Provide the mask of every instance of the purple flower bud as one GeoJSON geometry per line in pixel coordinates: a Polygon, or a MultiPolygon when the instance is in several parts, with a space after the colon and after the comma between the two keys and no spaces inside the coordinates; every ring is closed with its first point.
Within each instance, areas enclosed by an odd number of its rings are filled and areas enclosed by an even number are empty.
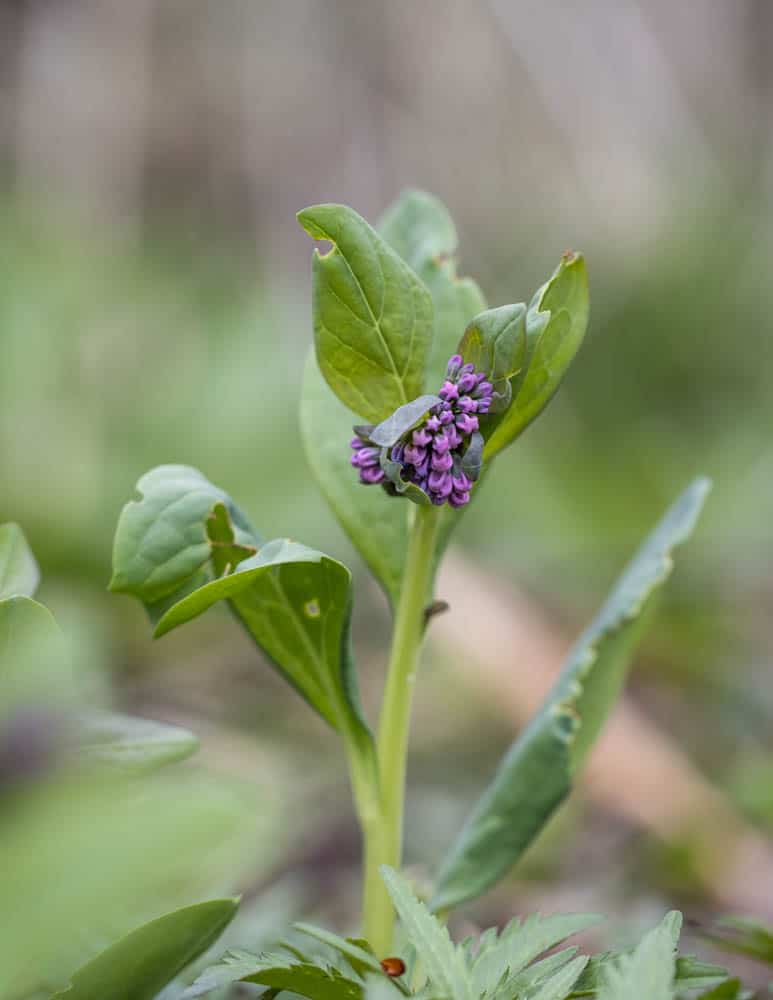
{"type": "Polygon", "coordinates": [[[456,448],[462,443],[462,438],[457,429],[453,424],[445,429],[445,437],[448,439],[451,450],[456,448]]]}
{"type": "Polygon", "coordinates": [[[364,468],[373,466],[379,464],[379,449],[375,447],[369,446],[360,449],[351,456],[351,464],[356,467],[364,468]]]}
{"type": "MultiPolygon", "coordinates": [[[[446,497],[441,494],[430,492],[428,493],[431,503],[436,506],[442,506],[446,501],[446,497]]],[[[426,488],[424,492],[427,492],[426,488]]]]}
{"type": "Polygon", "coordinates": [[[488,413],[492,402],[492,398],[488,396],[487,398],[483,398],[477,401],[477,413],[484,415],[488,413]]]}
{"type": "Polygon", "coordinates": [[[473,374],[475,370],[473,363],[469,363],[462,366],[460,370],[460,375],[463,376],[467,374],[473,374]]]}
{"type": "Polygon", "coordinates": [[[446,426],[453,423],[454,419],[454,415],[450,408],[441,412],[439,416],[440,424],[446,426]]]}
{"type": "Polygon", "coordinates": [[[464,413],[473,413],[477,411],[477,403],[469,396],[464,395],[456,402],[456,409],[464,413]]]}
{"type": "Polygon", "coordinates": [[[474,391],[473,395],[478,398],[483,397],[490,397],[493,392],[493,385],[487,381],[481,381],[474,391]]]}
{"type": "Polygon", "coordinates": [[[407,446],[404,450],[404,461],[415,466],[420,465],[422,461],[427,457],[427,452],[425,448],[414,446],[407,446]]]}
{"type": "Polygon", "coordinates": [[[403,463],[404,456],[405,444],[399,443],[394,445],[391,451],[390,456],[393,461],[399,462],[403,463]]]}
{"type": "Polygon", "coordinates": [[[476,384],[475,378],[472,372],[467,372],[460,377],[458,381],[458,388],[460,393],[466,393],[472,390],[476,384]]]}
{"type": "Polygon", "coordinates": [[[444,472],[450,470],[453,466],[453,456],[448,452],[441,454],[435,453],[432,454],[430,462],[431,468],[436,471],[440,471],[444,472]]]}
{"type": "Polygon", "coordinates": [[[430,490],[444,497],[449,496],[453,489],[453,481],[452,477],[449,473],[433,471],[428,478],[428,485],[430,490]]]}
{"type": "Polygon", "coordinates": [[[445,433],[440,433],[435,436],[433,442],[433,449],[436,454],[445,454],[453,446],[447,432],[452,428],[448,428],[445,433]]]}
{"type": "Polygon", "coordinates": [[[431,432],[435,432],[439,430],[441,426],[440,418],[436,415],[431,415],[426,421],[424,426],[431,432]]]}
{"type": "Polygon", "coordinates": [[[383,482],[385,477],[384,471],[379,466],[371,467],[360,469],[360,478],[361,482],[371,485],[379,484],[383,482]]]}
{"type": "Polygon", "coordinates": [[[464,435],[470,434],[479,429],[479,423],[477,417],[463,413],[456,419],[456,425],[459,431],[464,435]]]}
{"type": "Polygon", "coordinates": [[[456,385],[450,381],[445,381],[445,382],[439,393],[441,398],[447,401],[452,401],[458,399],[459,391],[456,385]]]}
{"type": "Polygon", "coordinates": [[[470,495],[468,491],[462,492],[453,491],[448,498],[449,505],[454,508],[459,508],[469,503],[470,495]]]}
{"type": "Polygon", "coordinates": [[[463,360],[460,355],[456,354],[449,359],[447,366],[447,378],[452,379],[457,375],[463,360]]]}
{"type": "Polygon", "coordinates": [[[472,487],[472,481],[462,472],[454,474],[453,478],[454,490],[458,492],[469,492],[472,487]]]}
{"type": "Polygon", "coordinates": [[[356,436],[351,439],[350,444],[351,449],[359,449],[365,446],[365,442],[357,436],[356,436]]]}
{"type": "Polygon", "coordinates": [[[430,468],[430,459],[428,454],[426,454],[422,462],[415,466],[415,473],[417,477],[424,478],[427,476],[430,468]]]}
{"type": "Polygon", "coordinates": [[[419,447],[425,447],[430,444],[432,440],[432,436],[425,426],[419,428],[412,433],[412,444],[419,447]]]}

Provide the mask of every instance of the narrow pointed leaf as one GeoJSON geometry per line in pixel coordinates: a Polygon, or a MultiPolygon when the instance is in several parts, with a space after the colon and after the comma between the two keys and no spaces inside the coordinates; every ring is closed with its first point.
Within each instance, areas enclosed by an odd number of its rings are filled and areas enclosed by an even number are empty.
{"type": "Polygon", "coordinates": [[[564,1000],[569,993],[588,962],[587,956],[578,956],[532,990],[517,994],[527,1000],[564,1000]]]}
{"type": "Polygon", "coordinates": [[[33,597],[39,582],[39,570],[31,550],[20,527],[12,523],[0,524],[0,600],[15,596],[33,597]]]}
{"type": "Polygon", "coordinates": [[[361,216],[345,205],[315,205],[297,214],[300,224],[314,239],[328,241],[334,246],[325,254],[314,251],[312,296],[316,352],[321,373],[341,401],[368,420],[377,423],[422,392],[425,366],[432,336],[432,302],[429,292],[411,269],[361,216]]]}
{"type": "Polygon", "coordinates": [[[582,342],[586,331],[589,312],[589,296],[584,258],[579,254],[566,254],[552,276],[534,296],[526,314],[527,354],[525,366],[512,379],[512,403],[502,415],[488,439],[485,456],[487,461],[514,440],[542,411],[553,397],[582,342]]]}
{"type": "Polygon", "coordinates": [[[153,770],[166,764],[187,758],[199,748],[198,740],[192,733],[183,728],[150,720],[107,712],[93,712],[79,718],[79,752],[81,757],[92,763],[133,772],[143,772],[153,770]]]}
{"type": "Polygon", "coordinates": [[[434,308],[434,335],[426,372],[425,389],[434,393],[441,387],[449,357],[455,353],[458,342],[470,320],[487,307],[478,284],[470,278],[458,277],[456,255],[458,244],[457,231],[447,208],[433,195],[417,190],[407,190],[385,212],[377,226],[381,235],[410,266],[430,291],[434,308]]]}
{"type": "Polygon", "coordinates": [[[623,956],[603,967],[600,985],[597,994],[598,1000],[628,1000],[632,997],[645,997],[649,1000],[674,1000],[674,991],[676,951],[682,920],[681,914],[674,911],[666,916],[661,924],[646,935],[632,953],[623,956]]]}
{"type": "Polygon", "coordinates": [[[690,535],[709,489],[708,480],[696,480],[673,505],[641,547],[616,584],[597,617],[580,637],[551,693],[537,715],[509,750],[492,782],[479,801],[442,867],[432,907],[445,910],[481,894],[508,872],[570,790],[573,777],[599,733],[625,681],[629,663],[655,595],[668,578],[673,567],[672,550],[690,535]]]}
{"type": "Polygon", "coordinates": [[[135,930],[107,949],[73,975],[70,985],[52,996],[53,1000],[151,1000],[189,964],[212,945],[232,919],[238,907],[238,899],[220,899],[193,905],[165,915],[135,930]]]}

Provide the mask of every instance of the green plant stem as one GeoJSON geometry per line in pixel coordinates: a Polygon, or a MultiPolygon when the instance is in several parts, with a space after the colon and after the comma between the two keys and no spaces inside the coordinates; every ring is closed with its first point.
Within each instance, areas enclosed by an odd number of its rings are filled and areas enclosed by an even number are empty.
{"type": "Polygon", "coordinates": [[[386,864],[399,869],[401,865],[407,752],[413,690],[425,625],[425,609],[428,604],[438,527],[438,508],[417,506],[408,549],[403,583],[395,616],[393,639],[382,706],[378,737],[379,778],[381,808],[379,822],[369,831],[365,830],[364,922],[366,936],[377,954],[387,955],[391,947],[395,919],[392,905],[380,876],[380,866],[386,864]]]}

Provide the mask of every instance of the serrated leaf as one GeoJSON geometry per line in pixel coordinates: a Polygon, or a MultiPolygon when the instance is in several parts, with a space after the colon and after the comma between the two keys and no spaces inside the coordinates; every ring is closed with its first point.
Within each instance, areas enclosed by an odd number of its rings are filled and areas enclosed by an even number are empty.
{"type": "Polygon", "coordinates": [[[183,994],[184,1000],[190,1000],[236,982],[256,983],[280,991],[285,990],[313,1000],[361,1000],[363,993],[362,980],[349,978],[334,968],[328,968],[309,962],[286,961],[282,956],[268,953],[257,956],[241,950],[231,950],[221,959],[220,963],[205,970],[183,994]]]}
{"type": "Polygon", "coordinates": [[[255,551],[258,540],[245,517],[226,493],[213,485],[195,468],[177,465],[165,465],[153,469],[141,477],[136,488],[141,496],[125,505],[119,519],[113,548],[113,574],[109,586],[112,591],[132,594],[149,606],[180,590],[209,563],[213,556],[214,545],[208,533],[209,519],[218,504],[226,509],[230,518],[235,544],[241,547],[245,556],[255,551]]]}
{"type": "MultiPolygon", "coordinates": [[[[675,984],[681,996],[688,993],[693,994],[697,989],[709,990],[728,981],[728,972],[723,967],[699,961],[691,956],[680,956],[676,958],[675,984]]],[[[634,949],[630,949],[626,952],[607,952],[592,956],[586,968],[574,987],[570,997],[574,998],[594,996],[598,989],[604,967],[616,961],[624,954],[630,954],[634,949]]]]}
{"type": "Polygon", "coordinates": [[[580,914],[560,914],[548,916],[531,915],[522,923],[517,917],[506,926],[498,937],[492,935],[482,940],[477,954],[472,964],[472,974],[475,993],[493,995],[498,984],[505,973],[508,980],[517,975],[540,955],[564,941],[571,936],[595,925],[601,918],[596,915],[580,914]]]}
{"type": "Polygon", "coordinates": [[[409,504],[399,502],[379,488],[360,484],[356,471],[350,464],[351,451],[349,447],[355,415],[336,398],[320,374],[313,350],[306,361],[301,394],[300,424],[307,460],[324,496],[338,520],[394,606],[398,599],[407,549],[409,504]]]}
{"type": "Polygon", "coordinates": [[[95,711],[79,717],[79,754],[89,762],[133,772],[147,772],[169,763],[185,759],[197,751],[199,744],[197,738],[189,731],[180,727],[154,721],[115,713],[95,711]]]}
{"type": "Polygon", "coordinates": [[[135,930],[108,948],[73,975],[69,986],[53,995],[50,1000],[151,1000],[188,965],[212,945],[232,919],[238,907],[238,899],[220,899],[197,904],[167,914],[135,930]]]}
{"type": "Polygon", "coordinates": [[[597,996],[599,1000],[629,1000],[633,997],[645,997],[649,1000],[674,1000],[674,989],[676,950],[682,923],[681,913],[673,911],[667,915],[659,926],[647,933],[631,954],[621,956],[603,967],[597,996]]]}
{"type": "Polygon", "coordinates": [[[578,956],[566,964],[551,976],[532,989],[516,995],[527,1000],[564,1000],[571,990],[587,964],[588,960],[587,956],[578,956]]]}
{"type": "Polygon", "coordinates": [[[303,922],[297,922],[293,925],[295,930],[316,940],[341,953],[360,975],[365,969],[379,974],[383,974],[379,962],[371,951],[349,939],[343,938],[336,934],[303,922]]]}
{"type": "Polygon", "coordinates": [[[382,236],[409,265],[430,291],[434,308],[434,334],[426,372],[425,388],[432,393],[442,386],[448,360],[453,354],[465,328],[471,319],[487,307],[478,284],[470,278],[457,276],[456,253],[459,245],[456,228],[446,207],[433,195],[417,190],[407,190],[386,210],[377,227],[382,236]]]}
{"type": "Polygon", "coordinates": [[[523,368],[512,380],[512,402],[499,419],[488,439],[485,456],[487,461],[509,444],[533,421],[552,399],[583,340],[587,326],[589,311],[589,294],[584,260],[581,254],[566,254],[553,275],[532,299],[526,315],[527,357],[523,368]]]}
{"type": "Polygon", "coordinates": [[[321,373],[341,401],[369,421],[377,423],[422,392],[427,357],[432,337],[432,300],[427,289],[411,269],[361,216],[344,205],[315,205],[298,213],[299,224],[315,239],[331,242],[334,247],[327,253],[314,252],[312,298],[316,352],[321,373]]]}
{"type": "Polygon", "coordinates": [[[381,866],[382,878],[408,938],[416,950],[418,958],[434,990],[450,1000],[473,1000],[474,995],[470,975],[462,950],[455,947],[446,928],[413,893],[408,882],[398,873],[387,866],[381,866]]]}
{"type": "Polygon", "coordinates": [[[32,597],[36,591],[40,578],[38,566],[32,552],[20,527],[13,523],[0,524],[0,600],[15,596],[32,597]]]}
{"type": "Polygon", "coordinates": [[[570,790],[573,777],[598,734],[624,684],[630,659],[655,594],[668,578],[673,567],[672,551],[690,535],[709,489],[708,480],[696,480],[676,501],[640,548],[616,584],[598,615],[576,643],[560,676],[541,709],[507,753],[492,782],[478,802],[442,867],[432,908],[446,910],[480,894],[502,877],[523,853],[570,790]]]}

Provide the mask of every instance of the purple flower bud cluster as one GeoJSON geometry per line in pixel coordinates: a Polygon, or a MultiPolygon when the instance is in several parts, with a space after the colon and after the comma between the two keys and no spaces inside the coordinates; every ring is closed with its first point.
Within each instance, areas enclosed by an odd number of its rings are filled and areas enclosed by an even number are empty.
{"type": "MultiPolygon", "coordinates": [[[[464,364],[460,355],[453,355],[448,362],[446,379],[438,394],[442,402],[432,407],[424,421],[390,448],[389,457],[401,465],[404,480],[419,486],[436,506],[447,503],[455,509],[469,503],[472,481],[462,469],[462,460],[472,434],[479,430],[479,417],[487,415],[492,402],[493,388],[483,372],[476,372],[472,364],[464,364]]],[[[358,436],[350,442],[353,453],[350,463],[359,470],[360,482],[367,484],[385,484],[386,476],[380,465],[380,449],[358,436]]]]}

